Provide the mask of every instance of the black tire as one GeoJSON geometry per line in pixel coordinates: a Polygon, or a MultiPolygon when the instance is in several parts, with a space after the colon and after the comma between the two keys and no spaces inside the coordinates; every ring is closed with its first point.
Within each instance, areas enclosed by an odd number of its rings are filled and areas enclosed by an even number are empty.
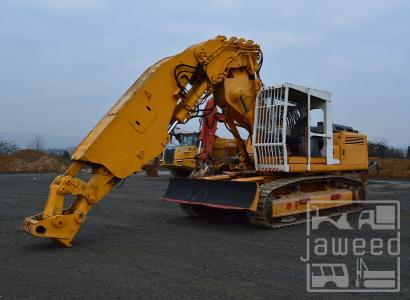
{"type": "Polygon", "coordinates": [[[173,176],[173,177],[184,178],[188,177],[190,173],[188,172],[178,171],[172,170],[171,173],[173,176]]]}
{"type": "Polygon", "coordinates": [[[182,210],[187,216],[192,217],[211,217],[215,215],[218,211],[220,212],[223,210],[219,210],[214,208],[198,205],[182,204],[180,204],[180,206],[182,210]]]}
{"type": "Polygon", "coordinates": [[[192,217],[197,217],[206,216],[207,212],[208,212],[207,208],[199,205],[181,204],[180,205],[180,206],[182,210],[187,216],[192,217]]]}

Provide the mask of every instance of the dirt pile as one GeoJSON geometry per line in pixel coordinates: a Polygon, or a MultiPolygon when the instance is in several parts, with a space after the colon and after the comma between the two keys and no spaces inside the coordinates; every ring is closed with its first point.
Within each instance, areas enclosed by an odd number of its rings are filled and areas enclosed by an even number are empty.
{"type": "Polygon", "coordinates": [[[374,161],[378,164],[373,168],[369,169],[369,173],[370,177],[377,178],[389,178],[406,179],[410,179],[410,159],[385,158],[369,157],[369,161],[374,161]]]}
{"type": "Polygon", "coordinates": [[[45,153],[40,151],[30,150],[19,150],[12,154],[8,155],[0,156],[0,173],[30,173],[53,172],[62,172],[68,167],[69,163],[62,160],[54,156],[45,153]]]}

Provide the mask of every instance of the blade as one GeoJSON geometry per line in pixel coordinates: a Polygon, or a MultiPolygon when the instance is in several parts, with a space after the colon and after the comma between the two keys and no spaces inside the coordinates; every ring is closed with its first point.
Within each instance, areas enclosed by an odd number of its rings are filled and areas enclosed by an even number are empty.
{"type": "Polygon", "coordinates": [[[249,208],[256,197],[257,189],[257,183],[253,182],[241,182],[214,180],[179,178],[170,178],[168,189],[162,199],[162,200],[179,203],[201,205],[225,209],[232,209],[245,210],[249,208]]]}

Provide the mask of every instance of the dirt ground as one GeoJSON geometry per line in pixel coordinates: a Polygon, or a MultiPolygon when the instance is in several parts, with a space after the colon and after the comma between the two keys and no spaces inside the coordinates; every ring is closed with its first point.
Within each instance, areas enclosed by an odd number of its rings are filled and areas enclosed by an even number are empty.
{"type": "Polygon", "coordinates": [[[388,297],[392,299],[408,299],[409,294],[410,216],[410,181],[371,181],[368,187],[369,199],[401,199],[401,264],[402,268],[401,292],[397,294],[314,294],[306,292],[306,265],[300,261],[300,257],[305,255],[306,229],[303,225],[274,230],[261,230],[253,227],[237,216],[221,218],[187,218],[175,204],[159,201],[166,188],[168,177],[163,176],[151,178],[139,175],[129,178],[120,189],[114,191],[93,209],[77,237],[72,248],[64,248],[50,240],[34,238],[18,230],[23,218],[41,210],[48,194],[48,186],[56,174],[12,174],[0,176],[0,299],[37,299],[41,298],[62,299],[130,299],[276,299],[280,298],[295,299],[332,299],[388,297]]]}

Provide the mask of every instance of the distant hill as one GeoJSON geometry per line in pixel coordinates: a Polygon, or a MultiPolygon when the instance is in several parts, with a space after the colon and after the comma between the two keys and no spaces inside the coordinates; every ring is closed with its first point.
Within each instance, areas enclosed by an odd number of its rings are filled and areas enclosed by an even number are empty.
{"type": "Polygon", "coordinates": [[[27,147],[32,140],[36,134],[42,136],[45,142],[47,148],[57,148],[61,149],[72,148],[76,146],[82,139],[79,137],[59,136],[29,132],[0,132],[0,139],[4,139],[13,142],[17,144],[19,148],[23,148],[27,147]]]}

